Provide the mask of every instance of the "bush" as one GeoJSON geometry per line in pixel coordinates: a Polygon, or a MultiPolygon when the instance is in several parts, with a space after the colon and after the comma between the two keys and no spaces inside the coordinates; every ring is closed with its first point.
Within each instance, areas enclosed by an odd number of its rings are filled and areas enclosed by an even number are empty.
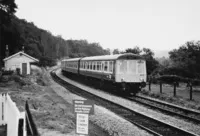
{"type": "Polygon", "coordinates": [[[2,71],[2,75],[11,75],[15,72],[10,70],[8,70],[10,71],[5,70],[7,71],[2,71]]]}
{"type": "Polygon", "coordinates": [[[183,82],[188,84],[188,86],[190,82],[191,84],[197,86],[195,85],[200,85],[200,79],[197,79],[187,78],[175,75],[162,75],[160,76],[155,77],[157,76],[152,76],[149,78],[149,82],[150,81],[153,83],[163,82],[164,83],[171,84],[176,83],[178,86],[179,82],[183,82]]]}
{"type": "Polygon", "coordinates": [[[36,65],[41,66],[39,67],[44,67],[49,66],[49,67],[57,65],[56,64],[56,60],[48,57],[41,57],[39,63],[38,64],[34,63],[36,65]]]}
{"type": "Polygon", "coordinates": [[[174,75],[163,75],[159,77],[158,76],[158,80],[162,82],[164,82],[169,84],[173,84],[175,81],[176,83],[181,81],[184,79],[182,77],[174,75]]]}
{"type": "Polygon", "coordinates": [[[195,86],[200,85],[200,80],[198,79],[193,79],[191,82],[193,83],[191,84],[195,86]]]}
{"type": "Polygon", "coordinates": [[[18,83],[22,86],[26,85],[26,83],[21,77],[17,75],[13,75],[12,78],[14,81],[18,83]]]}

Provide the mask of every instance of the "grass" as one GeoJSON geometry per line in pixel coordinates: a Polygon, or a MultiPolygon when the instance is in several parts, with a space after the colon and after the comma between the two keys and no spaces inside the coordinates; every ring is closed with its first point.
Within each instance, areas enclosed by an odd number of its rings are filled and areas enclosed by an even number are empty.
{"type": "Polygon", "coordinates": [[[190,95],[189,88],[186,87],[186,84],[180,84],[180,85],[178,88],[177,86],[176,97],[174,97],[173,90],[174,89],[173,86],[165,84],[163,85],[162,89],[162,93],[160,93],[160,86],[156,84],[152,84],[151,87],[151,91],[149,91],[149,87],[148,86],[141,91],[142,94],[155,98],[166,101],[170,103],[171,103],[186,107],[198,110],[200,110],[200,89],[199,87],[195,87],[193,92],[193,98],[194,99],[190,100],[190,95]]]}

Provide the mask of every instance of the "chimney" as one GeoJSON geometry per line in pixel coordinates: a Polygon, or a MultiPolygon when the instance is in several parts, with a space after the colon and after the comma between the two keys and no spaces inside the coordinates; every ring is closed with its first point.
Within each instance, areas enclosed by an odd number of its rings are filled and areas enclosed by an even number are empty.
{"type": "Polygon", "coordinates": [[[9,57],[9,49],[7,44],[6,47],[6,52],[5,53],[6,57],[9,57]]]}
{"type": "Polygon", "coordinates": [[[22,52],[24,52],[24,46],[22,46],[22,52]]]}

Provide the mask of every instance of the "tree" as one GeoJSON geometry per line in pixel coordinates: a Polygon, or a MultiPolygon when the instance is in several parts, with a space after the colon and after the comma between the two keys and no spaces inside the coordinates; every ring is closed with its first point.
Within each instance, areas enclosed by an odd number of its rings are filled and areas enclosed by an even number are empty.
{"type": "Polygon", "coordinates": [[[3,55],[5,50],[4,51],[5,47],[6,43],[5,44],[4,37],[4,33],[6,28],[9,28],[10,19],[12,15],[16,12],[17,5],[15,4],[15,0],[1,0],[0,3],[0,69],[2,66],[2,60],[5,55],[3,55]],[[3,49],[2,47],[3,45],[3,49]]]}
{"type": "Polygon", "coordinates": [[[143,48],[143,52],[142,56],[145,58],[147,67],[147,74],[150,75],[157,67],[158,69],[159,63],[154,57],[154,52],[150,50],[152,49],[147,48],[143,48]]]}
{"type": "Polygon", "coordinates": [[[126,53],[132,53],[140,55],[139,54],[143,51],[137,46],[136,45],[133,49],[131,48],[126,49],[125,52],[126,53]]]}
{"type": "Polygon", "coordinates": [[[120,54],[120,51],[118,49],[114,49],[113,52],[113,54],[120,54]]]}
{"type": "Polygon", "coordinates": [[[0,3],[0,8],[1,12],[4,12],[10,15],[13,15],[16,11],[17,5],[15,4],[15,0],[1,0],[0,3]]]}
{"type": "Polygon", "coordinates": [[[169,56],[172,61],[172,67],[174,67],[183,71],[180,76],[194,77],[199,78],[200,78],[200,41],[194,42],[196,41],[190,41],[188,42],[187,42],[178,49],[175,49],[169,52],[169,56]]]}

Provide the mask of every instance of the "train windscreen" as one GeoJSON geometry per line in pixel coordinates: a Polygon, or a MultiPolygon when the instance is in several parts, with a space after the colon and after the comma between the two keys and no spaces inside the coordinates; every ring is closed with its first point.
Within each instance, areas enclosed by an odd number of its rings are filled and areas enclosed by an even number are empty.
{"type": "Polygon", "coordinates": [[[131,74],[145,74],[146,73],[145,68],[145,61],[141,60],[129,60],[128,63],[129,61],[128,66],[128,73],[131,74]]]}
{"type": "Polygon", "coordinates": [[[120,68],[119,66],[119,73],[124,74],[146,74],[146,69],[145,71],[146,66],[145,65],[145,61],[143,60],[121,60],[119,64],[120,68]]]}

